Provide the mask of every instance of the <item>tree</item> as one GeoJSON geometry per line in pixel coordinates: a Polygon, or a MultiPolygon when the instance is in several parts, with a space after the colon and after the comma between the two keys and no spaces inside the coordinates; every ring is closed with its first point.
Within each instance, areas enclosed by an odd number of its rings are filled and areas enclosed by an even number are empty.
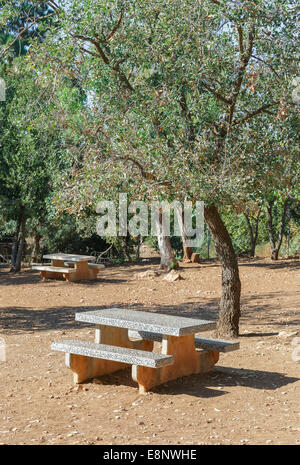
{"type": "Polygon", "coordinates": [[[60,129],[55,127],[49,120],[50,108],[48,104],[49,89],[39,85],[34,71],[27,69],[25,60],[22,56],[14,62],[9,75],[5,74],[8,87],[6,102],[1,102],[0,109],[0,122],[1,126],[0,141],[0,204],[6,210],[6,220],[14,219],[16,223],[16,228],[14,244],[12,255],[11,271],[20,271],[21,261],[26,233],[26,223],[29,218],[35,218],[39,219],[46,214],[45,202],[52,189],[52,177],[53,173],[61,163],[62,140],[60,129]]]}
{"type": "Polygon", "coordinates": [[[45,39],[46,31],[56,14],[54,10],[55,6],[52,2],[41,1],[15,0],[1,0],[0,5],[1,16],[0,19],[0,57],[4,57],[8,55],[10,58],[25,55],[27,52],[32,40],[36,40],[41,41],[45,39]]]}
{"type": "Polygon", "coordinates": [[[247,223],[249,232],[251,248],[250,252],[250,256],[253,257],[255,256],[255,250],[258,237],[258,231],[259,221],[262,209],[262,207],[260,207],[256,213],[256,217],[255,214],[248,213],[244,213],[247,223]]]}
{"type": "Polygon", "coordinates": [[[273,215],[273,211],[275,200],[271,200],[267,203],[266,210],[267,208],[268,224],[269,235],[271,250],[271,260],[278,260],[280,248],[281,248],[283,237],[285,230],[287,219],[288,199],[284,199],[282,206],[282,211],[280,224],[277,236],[277,240],[276,237],[275,228],[273,215]]]}
{"type": "MultiPolygon", "coordinates": [[[[86,158],[85,166],[100,164],[105,178],[108,171],[122,179],[127,176],[132,180],[131,188],[150,199],[158,194],[167,200],[174,197],[205,200],[205,219],[213,237],[222,266],[222,291],[218,327],[219,334],[237,337],[240,312],[240,282],[237,261],[230,237],[221,218],[218,207],[236,202],[239,195],[239,188],[244,182],[241,171],[234,173],[231,167],[239,165],[242,145],[241,134],[245,134],[251,121],[270,117],[272,111],[285,112],[288,104],[290,80],[296,72],[296,41],[291,39],[295,33],[295,3],[276,0],[237,3],[233,1],[224,2],[217,0],[191,1],[125,1],[85,0],[74,2],[60,14],[62,33],[41,45],[37,59],[40,66],[46,60],[45,72],[56,69],[58,60],[62,68],[76,75],[79,61],[83,87],[92,95],[92,103],[87,112],[89,118],[82,122],[87,135],[81,156],[86,158]]],[[[78,191],[79,178],[74,176],[74,192],[78,191]]]]}
{"type": "Polygon", "coordinates": [[[299,115],[295,105],[285,104],[284,112],[281,105],[276,114],[270,114],[271,118],[253,121],[243,136],[244,140],[242,146],[244,153],[239,162],[239,169],[244,176],[244,182],[242,188],[248,205],[244,206],[244,211],[248,217],[248,225],[252,230],[252,245],[257,238],[258,222],[262,210],[266,210],[268,228],[271,250],[271,258],[277,260],[288,220],[288,210],[292,201],[297,199],[299,192],[297,181],[299,174],[299,115]],[[255,210],[254,205],[256,205],[257,216],[252,223],[247,211],[255,210]],[[251,132],[252,138],[248,139],[251,132]]]}

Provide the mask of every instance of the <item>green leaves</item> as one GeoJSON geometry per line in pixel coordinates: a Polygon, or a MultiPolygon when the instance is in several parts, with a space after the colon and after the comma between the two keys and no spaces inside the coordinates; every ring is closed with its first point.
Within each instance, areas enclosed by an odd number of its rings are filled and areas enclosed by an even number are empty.
{"type": "MultiPolygon", "coordinates": [[[[60,188],[68,183],[67,191],[58,197],[68,209],[73,202],[75,211],[85,204],[91,205],[102,196],[114,197],[120,189],[127,189],[132,195],[153,198],[158,195],[196,198],[220,204],[240,202],[282,187],[286,190],[293,182],[287,168],[280,177],[280,165],[290,166],[286,148],[296,145],[294,108],[290,92],[292,78],[295,74],[297,49],[294,1],[287,3],[280,0],[255,1],[133,0],[78,0],[61,4],[60,22],[48,32],[46,42],[33,44],[26,62],[49,97],[49,118],[43,111],[39,121],[30,117],[24,130],[33,133],[46,127],[49,137],[60,127],[62,148],[67,148],[63,179],[58,181],[60,188]],[[66,171],[70,165],[74,167],[71,174],[66,171]]],[[[293,147],[294,158],[291,167],[295,168],[296,151],[293,147]]],[[[21,128],[16,120],[15,127],[21,128]]]]}

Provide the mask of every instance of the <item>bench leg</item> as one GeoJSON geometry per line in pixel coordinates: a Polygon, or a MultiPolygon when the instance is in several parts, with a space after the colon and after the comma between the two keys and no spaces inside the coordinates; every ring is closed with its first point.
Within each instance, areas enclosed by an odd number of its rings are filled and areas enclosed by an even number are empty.
{"type": "Polygon", "coordinates": [[[94,272],[98,270],[93,269],[88,266],[88,262],[76,262],[75,265],[75,271],[74,280],[79,281],[92,280],[96,280],[97,278],[97,274],[99,274],[94,272]]]}
{"type": "MultiPolygon", "coordinates": [[[[126,368],[130,366],[130,364],[101,359],[73,354],[66,354],[66,365],[73,371],[74,381],[76,383],[81,383],[90,379],[115,372],[126,368]]],[[[121,328],[102,325],[97,325],[95,338],[95,342],[103,344],[113,345],[121,347],[132,348],[139,350],[144,350],[153,351],[153,341],[147,341],[143,340],[133,341],[129,340],[128,335],[128,330],[121,328]]]]}
{"type": "Polygon", "coordinates": [[[65,274],[56,272],[45,271],[41,271],[40,273],[43,281],[45,281],[47,279],[53,279],[62,278],[66,276],[65,274]]]}
{"type": "Polygon", "coordinates": [[[219,353],[214,351],[196,351],[194,343],[194,335],[190,335],[181,337],[167,336],[163,336],[162,347],[162,353],[168,355],[174,355],[174,364],[160,368],[151,368],[133,365],[132,370],[132,377],[139,385],[139,392],[143,394],[153,387],[181,377],[197,373],[203,373],[211,370],[219,358],[219,353]]]}

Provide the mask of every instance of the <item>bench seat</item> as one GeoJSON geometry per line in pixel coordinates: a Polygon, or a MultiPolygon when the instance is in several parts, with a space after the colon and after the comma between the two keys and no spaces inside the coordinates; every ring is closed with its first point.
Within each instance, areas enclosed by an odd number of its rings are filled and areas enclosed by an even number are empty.
{"type": "Polygon", "coordinates": [[[74,273],[74,269],[72,268],[59,267],[47,265],[35,265],[37,266],[32,266],[33,271],[34,270],[50,272],[54,272],[67,274],[74,273]]]}
{"type": "Polygon", "coordinates": [[[174,359],[172,355],[164,355],[152,352],[121,347],[76,340],[67,340],[63,341],[57,341],[51,344],[51,350],[61,351],[67,353],[80,355],[88,357],[103,359],[124,363],[153,368],[158,368],[173,364],[174,359]]]}
{"type": "Polygon", "coordinates": [[[106,265],[102,264],[88,263],[89,268],[95,268],[102,269],[106,267],[104,266],[106,265]]]}
{"type": "MultiPolygon", "coordinates": [[[[231,351],[238,350],[240,346],[240,343],[235,341],[228,341],[217,339],[207,339],[195,337],[195,347],[200,348],[206,350],[212,350],[218,352],[227,352],[231,351]]],[[[162,341],[162,334],[152,332],[140,331],[129,331],[129,337],[137,339],[142,339],[155,341],[160,342],[162,341]]]]}
{"type": "MultiPolygon", "coordinates": [[[[105,265],[102,264],[88,263],[88,267],[92,269],[100,269],[98,270],[105,268],[105,265]]],[[[74,262],[69,262],[67,261],[63,263],[66,264],[64,265],[74,268],[75,264],[74,262]]]]}

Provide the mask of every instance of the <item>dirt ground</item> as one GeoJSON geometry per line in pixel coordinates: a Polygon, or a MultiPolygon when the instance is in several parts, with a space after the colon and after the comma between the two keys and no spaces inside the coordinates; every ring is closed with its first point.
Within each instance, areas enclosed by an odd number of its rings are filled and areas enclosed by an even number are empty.
{"type": "Polygon", "coordinates": [[[137,385],[131,380],[130,369],[103,377],[96,382],[84,383],[81,390],[74,386],[71,371],[65,366],[63,353],[50,351],[50,343],[56,340],[74,338],[93,341],[95,327],[74,321],[74,312],[119,306],[193,317],[216,319],[220,294],[221,269],[217,262],[182,265],[180,272],[184,279],[173,283],[164,281],[162,276],[149,279],[139,280],[132,278],[135,272],[158,268],[157,260],[152,257],[133,265],[106,267],[100,274],[96,282],[69,284],[62,280],[49,280],[42,282],[38,273],[27,269],[16,275],[11,275],[5,267],[0,268],[0,336],[6,347],[6,361],[0,362],[0,444],[251,444],[300,444],[300,360],[300,347],[293,345],[300,329],[299,308],[299,260],[281,260],[276,263],[266,259],[240,261],[240,272],[242,284],[242,315],[240,323],[240,350],[220,355],[220,359],[211,373],[186,377],[155,388],[144,396],[138,396],[137,385]]]}

